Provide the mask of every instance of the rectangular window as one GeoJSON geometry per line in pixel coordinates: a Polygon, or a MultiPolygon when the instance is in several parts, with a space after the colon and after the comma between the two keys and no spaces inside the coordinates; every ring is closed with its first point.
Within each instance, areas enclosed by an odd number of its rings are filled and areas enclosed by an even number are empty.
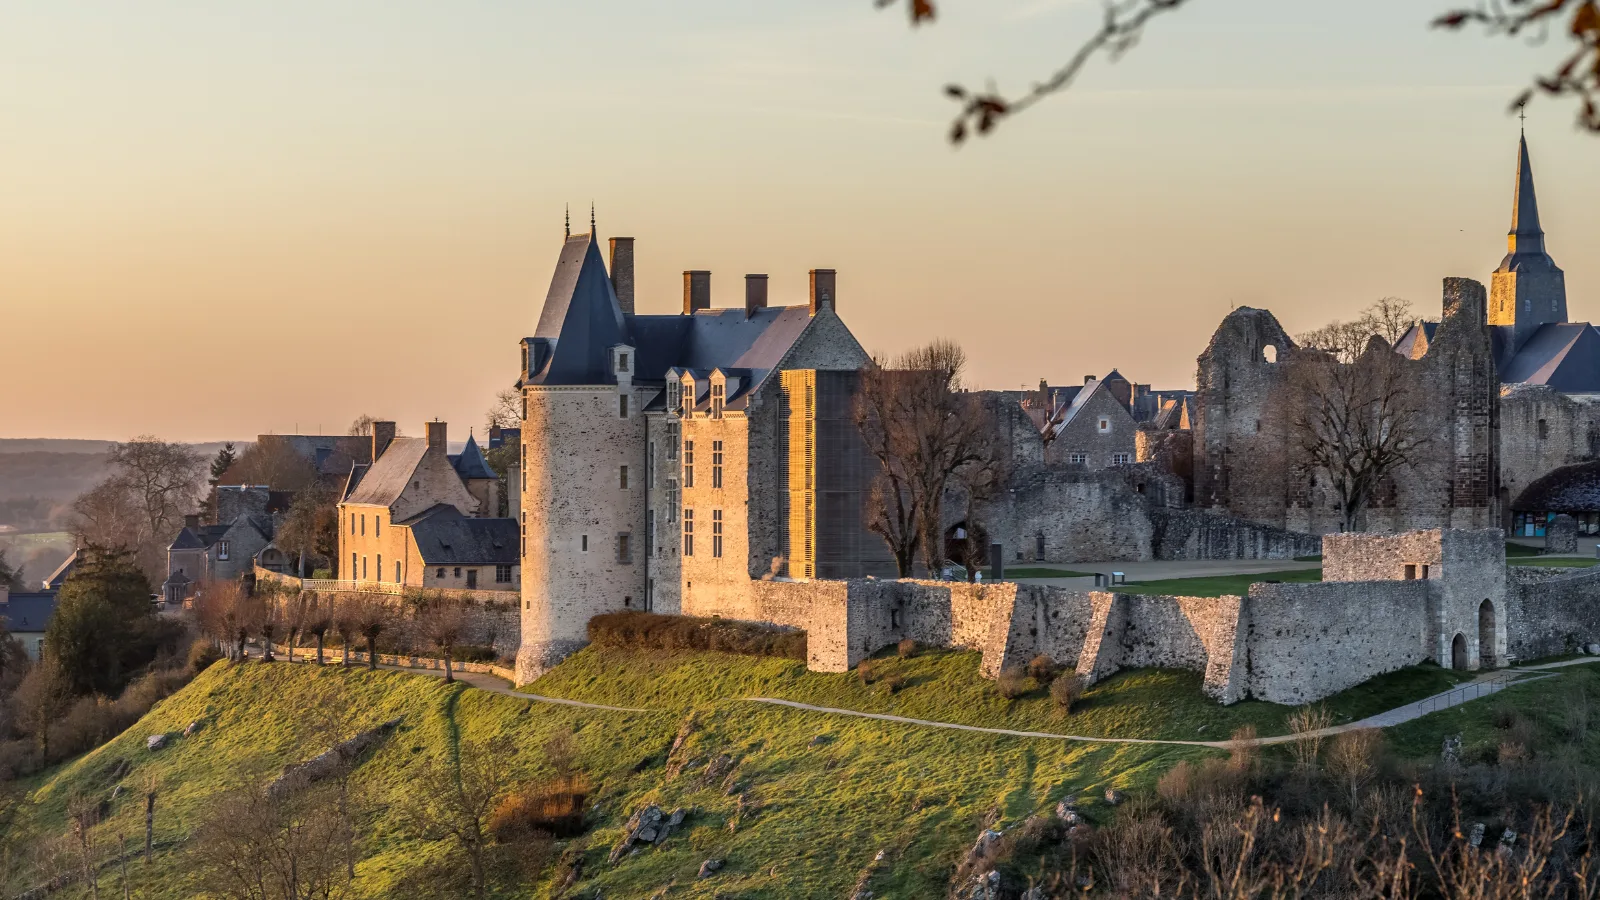
{"type": "Polygon", "coordinates": [[[721,558],[723,554],[723,527],[722,510],[718,509],[712,511],[712,557],[721,558]]]}
{"type": "Polygon", "coordinates": [[[462,572],[461,567],[454,567],[452,571],[453,577],[457,579],[461,578],[462,572]]]}
{"type": "Polygon", "coordinates": [[[351,568],[347,576],[349,580],[355,580],[357,577],[357,553],[352,552],[351,568]]]}
{"type": "Polygon", "coordinates": [[[446,569],[443,567],[438,567],[436,574],[436,578],[441,579],[446,578],[446,569]]]}
{"type": "Polygon", "coordinates": [[[381,583],[383,571],[382,558],[381,554],[377,554],[376,559],[376,569],[377,580],[381,583]]]}
{"type": "Polygon", "coordinates": [[[656,525],[653,510],[647,514],[647,528],[646,557],[649,558],[653,557],[655,552],[655,541],[656,525]]]}
{"type": "Polygon", "coordinates": [[[382,523],[381,515],[374,515],[374,531],[375,537],[381,536],[381,521],[382,523]]]}
{"type": "Polygon", "coordinates": [[[628,370],[628,365],[629,355],[626,353],[619,353],[616,372],[621,373],[626,373],[628,370]]]}
{"type": "Polygon", "coordinates": [[[1103,434],[1111,432],[1111,422],[1109,417],[1102,416],[1098,418],[1097,427],[1097,431],[1103,434]]]}
{"type": "Polygon", "coordinates": [[[364,556],[361,559],[361,580],[368,580],[368,558],[364,556]]]}
{"type": "Polygon", "coordinates": [[[647,442],[647,454],[646,485],[647,491],[654,488],[655,461],[654,450],[654,442],[647,442]]]}
{"type": "Polygon", "coordinates": [[[680,501],[680,497],[678,485],[676,479],[669,479],[667,485],[667,514],[669,523],[677,522],[680,501]]]}
{"type": "Polygon", "coordinates": [[[722,488],[723,452],[723,441],[713,441],[712,448],[712,488],[722,488]]]}
{"type": "Polygon", "coordinates": [[[617,559],[619,563],[626,564],[632,564],[631,534],[625,532],[617,534],[617,559]]]}
{"type": "Polygon", "coordinates": [[[626,491],[629,487],[629,475],[628,466],[622,465],[619,471],[619,488],[626,491]]]}
{"type": "Polygon", "coordinates": [[[725,395],[725,383],[719,382],[712,382],[710,389],[710,418],[718,419],[722,418],[725,395]]]}
{"type": "Polygon", "coordinates": [[[499,584],[509,584],[512,580],[512,565],[496,565],[495,570],[495,581],[499,584]]]}
{"type": "Polygon", "coordinates": [[[618,399],[619,403],[619,418],[627,418],[629,414],[629,397],[625,394],[621,394],[618,399]]]}
{"type": "Polygon", "coordinates": [[[680,437],[680,425],[675,422],[667,424],[667,451],[669,460],[674,460],[678,458],[680,437]]]}
{"type": "Polygon", "coordinates": [[[352,512],[350,514],[350,524],[349,526],[351,535],[355,535],[357,526],[356,523],[356,513],[352,512]]]}
{"type": "Polygon", "coordinates": [[[587,535],[582,535],[580,541],[580,548],[582,552],[587,552],[588,548],[588,542],[587,535]]]}
{"type": "Polygon", "coordinates": [[[683,556],[693,556],[694,524],[694,510],[686,507],[683,511],[683,556]]]}
{"type": "Polygon", "coordinates": [[[360,518],[360,532],[361,536],[365,536],[365,531],[366,517],[363,513],[360,518]]]}
{"type": "Polygon", "coordinates": [[[1115,453],[1111,455],[1111,464],[1118,465],[1130,464],[1132,461],[1131,454],[1123,452],[1121,453],[1115,453]]]}
{"type": "Polygon", "coordinates": [[[400,561],[395,561],[394,566],[395,574],[394,581],[399,584],[402,580],[402,571],[400,561]]]}
{"type": "Polygon", "coordinates": [[[218,541],[218,551],[217,558],[220,560],[229,560],[230,556],[230,542],[226,540],[218,541]]]}
{"type": "Polygon", "coordinates": [[[1415,564],[1406,564],[1404,567],[1404,580],[1415,580],[1417,572],[1415,564]]]}
{"type": "Polygon", "coordinates": [[[682,389],[681,383],[674,381],[667,385],[668,396],[666,405],[669,413],[677,413],[681,405],[682,389]]]}
{"type": "Polygon", "coordinates": [[[1073,452],[1068,454],[1068,463],[1075,465],[1086,465],[1088,462],[1088,454],[1080,452],[1073,452]]]}
{"type": "Polygon", "coordinates": [[[684,479],[683,483],[685,488],[690,488],[694,487],[694,442],[691,440],[685,440],[683,453],[684,479]]]}

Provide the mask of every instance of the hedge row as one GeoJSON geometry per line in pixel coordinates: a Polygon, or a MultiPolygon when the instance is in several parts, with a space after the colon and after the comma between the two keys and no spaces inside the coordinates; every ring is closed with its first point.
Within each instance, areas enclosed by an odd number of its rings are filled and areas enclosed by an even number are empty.
{"type": "Polygon", "coordinates": [[[629,611],[594,616],[588,623],[589,640],[595,645],[608,648],[712,651],[805,660],[806,656],[806,634],[802,631],[754,623],[629,611]]]}

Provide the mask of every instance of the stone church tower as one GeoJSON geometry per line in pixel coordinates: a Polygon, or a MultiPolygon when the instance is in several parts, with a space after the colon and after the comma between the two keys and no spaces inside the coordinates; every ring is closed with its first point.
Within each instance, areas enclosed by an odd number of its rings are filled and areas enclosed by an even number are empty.
{"type": "Polygon", "coordinates": [[[1493,274],[1490,293],[1489,325],[1502,327],[1506,345],[1499,349],[1504,357],[1518,353],[1541,326],[1552,323],[1566,323],[1568,319],[1564,274],[1545,250],[1544,235],[1540,224],[1532,170],[1525,136],[1519,141],[1519,155],[1511,228],[1508,234],[1508,253],[1493,274]]]}

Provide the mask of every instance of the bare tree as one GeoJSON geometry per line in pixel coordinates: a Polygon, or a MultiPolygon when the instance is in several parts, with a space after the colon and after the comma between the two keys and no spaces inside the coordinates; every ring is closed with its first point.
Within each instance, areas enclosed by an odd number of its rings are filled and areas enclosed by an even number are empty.
{"type": "Polygon", "coordinates": [[[486,428],[514,428],[519,426],[522,416],[522,397],[519,391],[514,388],[506,388],[496,394],[493,402],[486,413],[486,428]]]}
{"type": "Polygon", "coordinates": [[[78,852],[82,883],[88,886],[92,900],[98,900],[98,875],[100,854],[95,826],[99,824],[100,808],[98,800],[82,795],[76,795],[68,799],[67,813],[73,839],[78,852]]]}
{"type": "Polygon", "coordinates": [[[342,656],[341,665],[346,667],[350,666],[350,654],[352,643],[359,630],[360,613],[357,602],[346,599],[329,599],[331,620],[333,629],[340,639],[342,656]]]}
{"type": "Polygon", "coordinates": [[[337,554],[337,499],[334,493],[312,482],[297,492],[274,535],[274,542],[281,551],[297,560],[296,571],[300,578],[308,577],[308,561],[314,559],[332,560],[337,554]]]}
{"type": "Polygon", "coordinates": [[[944,558],[942,519],[944,493],[961,471],[990,466],[996,458],[996,433],[992,417],[976,396],[962,391],[961,377],[966,358],[958,344],[941,340],[908,352],[890,362],[880,360],[862,373],[853,416],[867,449],[878,463],[869,498],[868,528],[884,539],[895,558],[900,577],[909,577],[919,554],[929,571],[937,571],[944,558]]]}
{"type": "Polygon", "coordinates": [[[186,444],[168,442],[146,435],[112,446],[107,454],[114,473],[105,481],[81,495],[74,503],[74,531],[82,543],[133,550],[137,555],[141,566],[152,579],[165,574],[166,560],[165,549],[185,515],[194,509],[200,496],[204,464],[203,457],[186,444]]]}
{"type": "Polygon", "coordinates": [[[313,485],[318,474],[312,461],[296,451],[293,445],[280,436],[264,435],[246,447],[226,474],[226,479],[230,484],[247,485],[263,485],[275,490],[286,491],[300,491],[313,485]]]}
{"type": "Polygon", "coordinates": [[[454,765],[448,757],[424,756],[421,760],[411,793],[418,807],[414,815],[424,840],[449,839],[467,860],[473,896],[482,900],[486,895],[491,836],[487,825],[495,806],[511,787],[511,763],[517,747],[504,737],[486,741],[469,739],[461,741],[454,765]]]}
{"type": "Polygon", "coordinates": [[[21,730],[33,736],[41,760],[47,759],[49,750],[49,730],[71,706],[73,700],[71,679],[48,648],[22,679],[11,699],[15,721],[21,730]]]}
{"type": "Polygon", "coordinates": [[[239,785],[226,793],[196,833],[190,851],[193,868],[207,895],[232,900],[334,900],[348,895],[351,879],[344,857],[350,823],[344,817],[331,785],[321,785],[275,797],[250,785],[239,785]]]}
{"type": "Polygon", "coordinates": [[[307,608],[303,627],[305,632],[314,636],[316,644],[316,662],[320,667],[324,662],[325,633],[333,626],[333,609],[330,598],[319,595],[315,592],[306,592],[307,608]]]}
{"type": "Polygon", "coordinates": [[[154,771],[147,771],[143,776],[140,783],[141,791],[145,800],[144,859],[146,866],[150,865],[152,859],[154,826],[156,803],[161,784],[159,775],[154,771]]]}
{"type": "Polygon", "coordinates": [[[365,638],[368,656],[367,665],[368,670],[375,670],[377,666],[377,640],[393,618],[393,612],[387,603],[380,598],[369,595],[360,595],[350,603],[350,614],[355,625],[355,630],[365,638]]]}
{"type": "MultiPolygon", "coordinates": [[[[362,414],[352,421],[347,431],[348,436],[371,436],[374,423],[385,420],[369,414],[362,414]]],[[[397,426],[396,435],[401,433],[397,426]]]]}
{"type": "Polygon", "coordinates": [[[1396,344],[1416,322],[1410,303],[1402,298],[1387,296],[1376,301],[1350,322],[1334,321],[1322,327],[1297,335],[1295,341],[1297,345],[1322,350],[1332,354],[1342,363],[1352,363],[1364,353],[1371,337],[1377,335],[1390,345],[1396,344]]]}
{"type": "MultiPolygon", "coordinates": [[[[1433,26],[1457,30],[1471,24],[1482,24],[1492,35],[1546,37],[1553,30],[1564,32],[1572,44],[1549,75],[1534,78],[1534,86],[1518,94],[1509,107],[1517,110],[1530,101],[1536,90],[1552,96],[1577,98],[1580,106],[1579,124],[1592,131],[1600,131],[1600,110],[1595,101],[1600,92],[1600,12],[1594,0],[1487,0],[1475,7],[1451,10],[1434,19],[1433,26]]],[[[949,139],[958,146],[973,134],[986,135],[1002,120],[1023,111],[1047,97],[1068,89],[1091,60],[1102,54],[1114,61],[1137,44],[1150,20],[1185,6],[1188,0],[1106,0],[1099,27],[1057,69],[1019,94],[1005,94],[992,85],[979,91],[951,82],[944,92],[960,106],[949,133],[949,139]]],[[[932,23],[937,18],[936,0],[903,0],[913,26],[932,23]]],[[[879,8],[893,5],[901,0],[873,0],[879,8]]]]}
{"type": "Polygon", "coordinates": [[[460,642],[467,623],[465,603],[447,598],[440,597],[427,600],[418,606],[418,625],[423,637],[439,651],[444,662],[446,683],[453,683],[453,652],[460,642]]]}
{"type": "Polygon", "coordinates": [[[1289,396],[1285,399],[1292,405],[1291,430],[1300,458],[1325,476],[1337,500],[1343,531],[1358,530],[1361,516],[1385,478],[1410,461],[1428,440],[1423,400],[1409,367],[1415,364],[1394,352],[1381,338],[1373,336],[1361,357],[1346,364],[1330,353],[1314,350],[1299,350],[1289,358],[1289,396]]]}

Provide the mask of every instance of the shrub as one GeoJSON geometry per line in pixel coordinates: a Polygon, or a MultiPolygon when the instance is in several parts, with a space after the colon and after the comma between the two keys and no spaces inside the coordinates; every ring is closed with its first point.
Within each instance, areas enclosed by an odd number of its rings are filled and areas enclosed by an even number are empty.
{"type": "Polygon", "coordinates": [[[498,655],[492,646],[462,644],[453,647],[451,653],[452,659],[457,662],[490,663],[494,662],[498,659],[498,655]]]}
{"type": "Polygon", "coordinates": [[[897,645],[897,655],[902,658],[910,658],[916,655],[919,647],[916,641],[910,638],[904,638],[897,645]]]}
{"type": "Polygon", "coordinates": [[[1255,742],[1258,736],[1257,730],[1253,725],[1247,724],[1235,730],[1231,736],[1230,755],[1230,763],[1237,771],[1248,772],[1253,769],[1259,755],[1260,748],[1255,742]]]}
{"type": "Polygon", "coordinates": [[[879,668],[876,662],[872,660],[864,660],[857,664],[856,672],[858,677],[863,685],[868,685],[877,681],[880,676],[879,668]]]}
{"type": "Polygon", "coordinates": [[[1164,801],[1173,806],[1177,806],[1188,800],[1194,790],[1194,768],[1189,761],[1181,761],[1160,778],[1157,785],[1157,792],[1164,801]]]}
{"type": "Polygon", "coordinates": [[[905,677],[899,674],[889,674],[881,677],[880,682],[887,691],[892,694],[896,693],[904,687],[906,683],[905,677]]]}
{"type": "Polygon", "coordinates": [[[806,634],[802,631],[746,622],[627,611],[600,615],[589,619],[588,630],[590,641],[600,647],[626,649],[698,650],[805,660],[806,656],[806,634]]]}
{"type": "Polygon", "coordinates": [[[1066,673],[1057,677],[1050,685],[1050,695],[1057,709],[1063,714],[1070,713],[1072,708],[1082,697],[1084,690],[1082,679],[1075,673],[1066,673]]]}
{"type": "Polygon", "coordinates": [[[1001,672],[997,681],[997,689],[1001,696],[1010,701],[1024,696],[1030,688],[1029,680],[1023,669],[1012,667],[1001,672]]]}
{"type": "Polygon", "coordinates": [[[1027,674],[1043,685],[1048,685],[1055,679],[1059,672],[1059,667],[1049,656],[1041,654],[1034,657],[1027,665],[1027,674]]]}
{"type": "Polygon", "coordinates": [[[1287,717],[1287,724],[1294,736],[1290,749],[1298,768],[1304,771],[1314,770],[1318,763],[1323,737],[1318,733],[1331,726],[1333,716],[1324,706],[1302,706],[1287,717]]]}
{"type": "Polygon", "coordinates": [[[584,814],[589,791],[587,779],[581,775],[569,775],[527,786],[508,795],[493,810],[488,821],[488,829],[501,844],[530,839],[542,834],[557,838],[568,838],[580,835],[584,830],[584,814]]]}
{"type": "Polygon", "coordinates": [[[191,644],[188,654],[188,666],[193,673],[198,674],[222,658],[222,654],[217,649],[212,641],[208,639],[197,639],[191,644]]]}

